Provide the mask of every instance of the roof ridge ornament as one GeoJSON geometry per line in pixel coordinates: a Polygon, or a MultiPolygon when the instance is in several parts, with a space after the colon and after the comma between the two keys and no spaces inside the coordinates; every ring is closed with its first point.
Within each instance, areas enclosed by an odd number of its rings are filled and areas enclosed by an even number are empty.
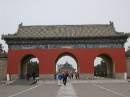
{"type": "Polygon", "coordinates": [[[109,21],[110,25],[113,26],[114,25],[113,21],[109,21]]]}
{"type": "Polygon", "coordinates": [[[22,27],[23,26],[23,22],[22,21],[19,25],[19,27],[22,27]]]}
{"type": "Polygon", "coordinates": [[[114,26],[114,25],[113,21],[109,21],[110,25],[115,33],[116,32],[117,32],[114,26]]]}

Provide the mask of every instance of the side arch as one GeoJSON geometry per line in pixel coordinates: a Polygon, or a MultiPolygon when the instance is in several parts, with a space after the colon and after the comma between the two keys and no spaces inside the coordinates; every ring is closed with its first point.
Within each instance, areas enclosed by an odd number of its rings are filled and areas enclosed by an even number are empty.
{"type": "Polygon", "coordinates": [[[31,59],[36,58],[39,60],[35,55],[31,54],[27,54],[23,56],[20,62],[20,69],[19,67],[20,71],[20,78],[22,79],[26,79],[28,77],[32,77],[33,74],[35,74],[35,76],[39,76],[39,63],[35,62],[34,61],[33,63],[31,59]]]}
{"type": "MultiPolygon", "coordinates": [[[[102,59],[101,63],[94,67],[94,75],[97,76],[105,77],[112,78],[114,77],[115,67],[114,61],[112,57],[108,54],[104,53],[100,54],[98,54],[95,59],[98,57],[100,57],[102,59]]],[[[95,60],[94,59],[94,61],[95,61],[95,60]]]]}

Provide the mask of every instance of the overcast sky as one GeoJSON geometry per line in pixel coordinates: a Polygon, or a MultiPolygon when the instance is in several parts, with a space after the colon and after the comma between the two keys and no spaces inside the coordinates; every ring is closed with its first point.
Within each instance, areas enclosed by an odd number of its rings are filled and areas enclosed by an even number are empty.
{"type": "MultiPolygon", "coordinates": [[[[0,0],[0,35],[5,34],[12,34],[16,32],[19,24],[23,21],[23,25],[61,25],[66,24],[64,25],[71,24],[108,24],[110,20],[114,22],[114,25],[117,31],[122,32],[130,32],[130,0],[0,0]]],[[[130,41],[128,44],[127,42],[127,46],[130,45],[130,41]]]]}

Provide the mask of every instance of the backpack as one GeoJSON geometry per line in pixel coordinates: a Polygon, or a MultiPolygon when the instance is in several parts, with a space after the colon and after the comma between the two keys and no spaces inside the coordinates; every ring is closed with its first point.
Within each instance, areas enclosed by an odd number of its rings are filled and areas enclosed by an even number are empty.
{"type": "Polygon", "coordinates": [[[62,75],[58,75],[58,79],[61,80],[62,79],[62,75]]]}

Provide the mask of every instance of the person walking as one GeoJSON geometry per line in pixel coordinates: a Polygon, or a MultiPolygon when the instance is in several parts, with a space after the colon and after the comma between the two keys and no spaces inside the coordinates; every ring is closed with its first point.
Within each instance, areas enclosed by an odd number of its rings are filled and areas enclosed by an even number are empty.
{"type": "Polygon", "coordinates": [[[59,73],[57,75],[58,85],[61,85],[62,75],[63,74],[59,73]]]}
{"type": "Polygon", "coordinates": [[[63,84],[66,85],[67,81],[68,73],[63,73],[62,77],[63,75],[63,84]]]}

